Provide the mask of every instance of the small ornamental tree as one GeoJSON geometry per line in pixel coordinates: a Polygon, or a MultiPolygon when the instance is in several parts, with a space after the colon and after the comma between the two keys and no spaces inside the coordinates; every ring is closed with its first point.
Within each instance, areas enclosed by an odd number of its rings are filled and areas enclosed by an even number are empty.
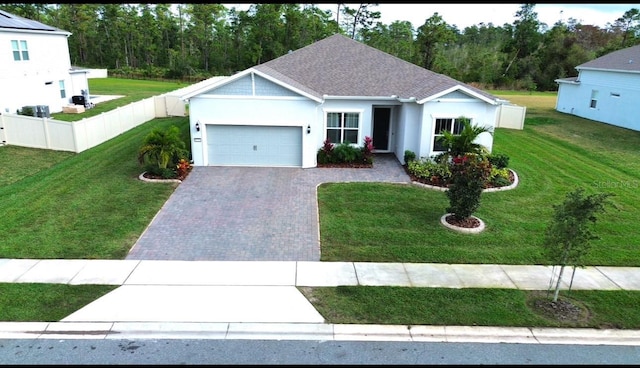
{"type": "Polygon", "coordinates": [[[491,174],[491,165],[485,157],[479,155],[467,154],[452,158],[451,173],[448,189],[446,193],[449,200],[449,206],[447,210],[457,221],[461,221],[471,217],[480,205],[480,197],[484,188],[484,184],[491,174]]]}
{"type": "Polygon", "coordinates": [[[544,246],[546,254],[553,263],[561,266],[552,301],[557,302],[560,286],[566,265],[583,267],[582,258],[590,250],[590,242],[599,238],[590,230],[589,226],[597,222],[596,214],[605,212],[605,204],[609,204],[608,199],[613,193],[599,193],[585,196],[583,187],[568,193],[562,204],[553,206],[554,212],[552,219],[546,230],[544,246]]]}

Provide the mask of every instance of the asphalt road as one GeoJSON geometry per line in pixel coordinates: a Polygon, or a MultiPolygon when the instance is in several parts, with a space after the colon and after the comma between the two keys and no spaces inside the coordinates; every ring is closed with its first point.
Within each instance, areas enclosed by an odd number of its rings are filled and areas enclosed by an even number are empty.
{"type": "Polygon", "coordinates": [[[129,340],[105,339],[94,340],[88,339],[63,340],[49,339],[0,339],[0,365],[179,365],[293,365],[441,365],[502,365],[506,364],[561,365],[595,364],[600,365],[640,364],[640,346],[508,344],[473,343],[446,343],[345,341],[227,340],[161,340],[151,339],[129,340]]]}

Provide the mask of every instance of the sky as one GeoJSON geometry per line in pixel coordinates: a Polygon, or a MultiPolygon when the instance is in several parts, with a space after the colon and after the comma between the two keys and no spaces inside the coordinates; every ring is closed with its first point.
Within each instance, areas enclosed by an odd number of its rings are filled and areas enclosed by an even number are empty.
{"type": "MultiPolygon", "coordinates": [[[[405,3],[378,3],[380,4],[369,9],[381,12],[381,22],[388,25],[395,21],[410,21],[416,29],[436,12],[440,15],[447,24],[454,25],[461,31],[468,26],[491,23],[495,26],[501,26],[506,23],[513,24],[516,12],[520,9],[521,3],[496,4],[488,3],[481,4],[475,3],[446,3],[442,4],[428,3],[409,4],[405,3]]],[[[538,20],[547,24],[550,28],[559,20],[567,21],[569,18],[573,18],[584,24],[594,25],[603,28],[609,23],[613,23],[627,11],[633,8],[640,8],[640,3],[620,3],[616,4],[596,3],[576,3],[564,4],[547,3],[535,5],[534,10],[538,15],[538,20]]],[[[338,5],[328,3],[317,4],[319,8],[332,11],[334,16],[338,5]]],[[[239,10],[247,10],[250,4],[224,4],[227,8],[234,7],[239,10]]],[[[351,7],[356,7],[360,4],[346,3],[351,7]]]]}

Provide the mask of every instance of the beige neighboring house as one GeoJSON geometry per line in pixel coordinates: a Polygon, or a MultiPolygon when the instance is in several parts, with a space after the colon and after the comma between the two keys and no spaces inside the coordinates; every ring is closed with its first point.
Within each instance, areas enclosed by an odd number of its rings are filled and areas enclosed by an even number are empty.
{"type": "MultiPolygon", "coordinates": [[[[444,150],[437,139],[444,131],[459,132],[462,126],[461,117],[469,118],[473,124],[495,128],[498,124],[501,105],[506,102],[484,91],[444,75],[433,72],[339,34],[335,34],[312,44],[225,78],[216,79],[186,93],[182,98],[189,101],[192,156],[195,165],[316,167],[316,153],[326,139],[335,144],[347,142],[361,147],[366,136],[372,137],[375,151],[392,153],[404,164],[404,150],[412,151],[419,157],[429,157],[444,150]]],[[[484,132],[477,141],[491,150],[494,136],[484,132]]]]}
{"type": "Polygon", "coordinates": [[[72,104],[72,96],[81,96],[83,89],[88,96],[88,77],[89,69],[72,68],[69,54],[68,39],[71,33],[36,21],[20,17],[10,13],[0,10],[0,113],[14,113],[26,106],[36,106],[39,116],[62,111],[63,106],[72,104]]]}
{"type": "Polygon", "coordinates": [[[574,115],[584,118],[625,128],[640,131],[640,67],[640,45],[630,47],[615,51],[577,66],[578,76],[574,77],[555,80],[559,86],[556,107],[557,111],[574,115]]]}

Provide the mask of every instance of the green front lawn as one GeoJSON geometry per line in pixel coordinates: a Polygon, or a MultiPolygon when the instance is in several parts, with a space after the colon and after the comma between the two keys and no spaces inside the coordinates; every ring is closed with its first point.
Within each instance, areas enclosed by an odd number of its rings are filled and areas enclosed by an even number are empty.
{"type": "Polygon", "coordinates": [[[145,135],[154,127],[166,128],[171,125],[179,126],[183,135],[188,136],[188,117],[177,117],[152,120],[93,148],[77,154],[59,153],[53,155],[51,151],[41,150],[42,157],[55,157],[46,161],[62,160],[51,166],[41,163],[32,150],[19,147],[0,147],[0,155],[11,158],[0,165],[13,174],[21,173],[22,179],[15,176],[7,185],[0,186],[0,206],[4,215],[0,225],[0,258],[75,259],[123,259],[148,224],[174,190],[175,184],[151,184],[140,181],[138,177],[142,171],[137,161],[137,152],[145,135]],[[20,168],[40,165],[42,169],[36,173],[20,168]],[[14,171],[11,165],[18,165],[14,171]],[[21,158],[17,163],[14,158],[21,158]]]}
{"type": "Polygon", "coordinates": [[[611,198],[617,209],[611,208],[601,215],[594,230],[602,238],[594,243],[590,253],[584,260],[587,265],[640,266],[640,233],[631,229],[637,228],[638,206],[640,202],[640,133],[574,117],[548,110],[534,111],[533,115],[547,115],[527,120],[524,130],[496,129],[493,152],[506,153],[510,158],[509,167],[518,173],[520,182],[517,188],[507,191],[482,194],[480,208],[475,214],[486,223],[486,231],[475,235],[457,233],[442,226],[439,219],[446,211],[448,200],[445,193],[416,186],[375,183],[338,183],[321,185],[318,189],[322,261],[474,263],[521,264],[549,264],[541,254],[543,235],[552,213],[552,205],[561,203],[566,193],[576,187],[584,187],[588,193],[611,192],[616,195],[611,198]]]}

